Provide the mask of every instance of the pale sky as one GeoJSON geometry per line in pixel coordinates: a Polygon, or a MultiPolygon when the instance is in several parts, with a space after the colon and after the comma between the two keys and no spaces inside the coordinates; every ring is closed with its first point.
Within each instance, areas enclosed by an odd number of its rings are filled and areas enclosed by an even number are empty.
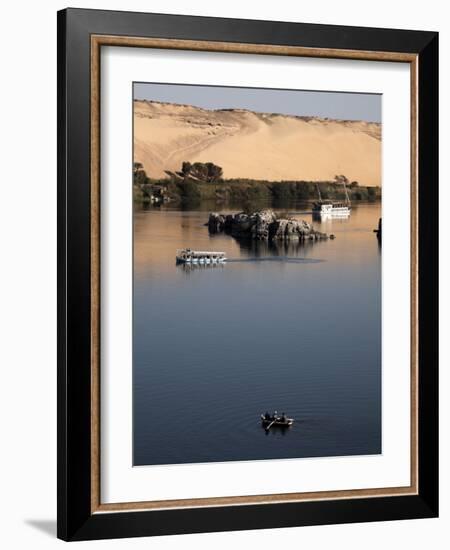
{"type": "Polygon", "coordinates": [[[327,92],[275,89],[211,86],[176,84],[146,83],[134,83],[134,99],[145,99],[163,102],[187,104],[207,109],[224,109],[228,108],[252,110],[257,112],[276,113],[299,116],[314,116],[333,119],[350,120],[362,120],[370,122],[381,122],[381,94],[373,94],[338,92],[327,92]]]}

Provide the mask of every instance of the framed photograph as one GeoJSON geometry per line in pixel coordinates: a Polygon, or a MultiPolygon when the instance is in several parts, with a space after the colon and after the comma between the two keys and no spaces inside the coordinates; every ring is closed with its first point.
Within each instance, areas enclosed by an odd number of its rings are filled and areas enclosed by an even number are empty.
{"type": "Polygon", "coordinates": [[[437,206],[438,194],[438,34],[431,32],[70,9],[58,13],[58,239],[59,243],[58,456],[58,537],[76,540],[434,517],[438,514],[437,206]]]}

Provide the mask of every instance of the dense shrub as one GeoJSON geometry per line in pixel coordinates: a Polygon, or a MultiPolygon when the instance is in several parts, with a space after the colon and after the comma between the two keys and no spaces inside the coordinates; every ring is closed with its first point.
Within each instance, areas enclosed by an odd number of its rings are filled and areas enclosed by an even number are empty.
{"type": "Polygon", "coordinates": [[[205,163],[197,162],[192,164],[186,161],[182,163],[181,173],[179,173],[184,179],[191,177],[202,181],[211,183],[219,181],[223,174],[223,171],[221,167],[210,162],[205,163]]]}

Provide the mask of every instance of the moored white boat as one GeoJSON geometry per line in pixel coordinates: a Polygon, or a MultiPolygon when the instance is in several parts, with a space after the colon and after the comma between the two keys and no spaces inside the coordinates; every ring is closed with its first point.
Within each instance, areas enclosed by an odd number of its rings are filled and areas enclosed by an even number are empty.
{"type": "Polygon", "coordinates": [[[323,200],[321,196],[320,189],[318,185],[316,185],[319,197],[319,200],[313,203],[313,207],[312,208],[313,214],[318,215],[324,217],[346,217],[350,216],[351,210],[351,203],[348,194],[346,186],[345,181],[343,183],[345,192],[346,200],[343,202],[339,202],[327,200],[323,200]]]}
{"type": "Polygon", "coordinates": [[[333,202],[321,201],[313,204],[313,213],[325,217],[348,217],[351,212],[351,206],[347,205],[344,203],[337,203],[333,202]]]}

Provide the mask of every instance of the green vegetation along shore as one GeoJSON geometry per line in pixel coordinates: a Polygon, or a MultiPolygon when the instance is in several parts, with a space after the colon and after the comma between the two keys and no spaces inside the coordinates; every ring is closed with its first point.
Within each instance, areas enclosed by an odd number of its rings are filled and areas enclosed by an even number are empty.
{"type": "Polygon", "coordinates": [[[319,189],[322,199],[329,200],[342,200],[346,197],[343,185],[345,181],[351,202],[364,201],[375,201],[381,199],[381,188],[364,186],[355,181],[351,182],[343,175],[336,176],[333,181],[274,181],[243,179],[222,179],[220,170],[215,170],[214,165],[206,163],[209,167],[200,170],[201,166],[197,166],[195,170],[183,163],[182,171],[174,173],[168,172],[166,178],[156,179],[148,178],[140,163],[135,163],[134,172],[134,200],[141,203],[160,202],[168,202],[194,205],[202,201],[209,201],[221,204],[253,203],[259,201],[273,204],[294,201],[302,201],[317,200],[319,189]],[[204,179],[200,176],[205,173],[204,179]]]}

